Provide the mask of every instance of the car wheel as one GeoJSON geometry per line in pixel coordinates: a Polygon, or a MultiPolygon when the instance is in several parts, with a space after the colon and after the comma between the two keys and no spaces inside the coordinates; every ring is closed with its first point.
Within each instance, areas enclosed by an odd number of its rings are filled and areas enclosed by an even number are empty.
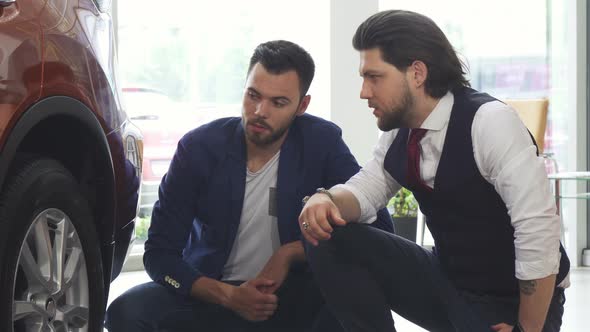
{"type": "Polygon", "coordinates": [[[1,252],[3,264],[0,285],[2,300],[0,304],[0,330],[12,332],[37,331],[49,332],[68,331],[101,331],[105,302],[102,263],[98,238],[88,203],[71,173],[55,160],[45,159],[30,159],[14,170],[0,199],[0,227],[5,235],[3,248],[1,252]]]}

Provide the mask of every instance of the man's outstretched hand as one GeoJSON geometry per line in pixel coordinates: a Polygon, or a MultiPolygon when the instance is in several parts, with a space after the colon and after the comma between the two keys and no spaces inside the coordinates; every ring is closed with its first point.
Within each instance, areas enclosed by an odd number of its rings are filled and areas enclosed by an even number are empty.
{"type": "Polygon", "coordinates": [[[330,239],[333,230],[332,225],[344,226],[347,222],[342,217],[338,208],[330,198],[328,195],[320,193],[312,196],[310,198],[305,205],[299,217],[299,225],[302,233],[306,240],[315,246],[321,241],[330,239]]]}

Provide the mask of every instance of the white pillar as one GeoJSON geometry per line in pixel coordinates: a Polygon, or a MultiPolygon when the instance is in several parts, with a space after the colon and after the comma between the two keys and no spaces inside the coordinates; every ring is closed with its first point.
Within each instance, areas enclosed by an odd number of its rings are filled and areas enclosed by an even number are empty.
{"type": "MultiPolygon", "coordinates": [[[[566,163],[560,166],[560,171],[588,171],[587,154],[588,145],[587,140],[587,77],[586,4],[586,0],[568,0],[566,1],[553,1],[548,9],[552,15],[550,60],[552,69],[551,81],[552,89],[551,101],[553,110],[564,119],[567,138],[567,144],[562,146],[562,150],[556,152],[563,155],[562,160],[566,163]]],[[[567,250],[572,266],[577,266],[581,264],[581,253],[587,244],[587,201],[582,199],[562,199],[562,214],[565,227],[565,239],[567,250]]],[[[573,181],[567,180],[562,182],[562,194],[569,195],[587,192],[587,183],[583,181],[573,181]]]]}
{"type": "Polygon", "coordinates": [[[330,9],[331,15],[331,46],[331,120],[340,126],[343,131],[343,138],[361,165],[370,159],[373,147],[376,143],[378,138],[378,130],[375,119],[367,105],[367,101],[359,99],[361,82],[358,70],[359,66],[359,54],[352,46],[352,38],[359,24],[371,15],[378,11],[379,0],[347,1],[332,0],[330,9]]]}
{"type": "MultiPolygon", "coordinates": [[[[587,134],[588,92],[587,33],[587,5],[586,0],[576,0],[571,4],[576,8],[570,8],[571,17],[575,17],[575,25],[571,31],[575,31],[575,53],[575,59],[572,59],[571,74],[572,81],[574,82],[575,100],[574,106],[575,115],[570,119],[575,119],[576,140],[575,147],[575,152],[569,154],[570,156],[575,155],[577,170],[588,170],[588,153],[587,134]]],[[[576,216],[570,238],[571,245],[568,254],[575,265],[581,265],[582,251],[587,245],[587,227],[588,223],[587,218],[587,202],[583,200],[579,200],[576,205],[576,216]]],[[[581,181],[576,184],[576,192],[588,192],[588,183],[581,181]]]]}

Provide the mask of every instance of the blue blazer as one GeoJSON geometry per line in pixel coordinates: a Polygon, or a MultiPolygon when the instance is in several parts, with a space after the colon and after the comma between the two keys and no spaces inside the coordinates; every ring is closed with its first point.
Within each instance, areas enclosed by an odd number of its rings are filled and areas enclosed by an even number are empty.
{"type": "MultiPolygon", "coordinates": [[[[234,117],[216,120],[191,131],[180,140],[168,172],[163,178],[159,190],[159,200],[155,204],[145,247],[144,262],[146,270],[152,279],[184,295],[189,295],[192,284],[200,275],[220,280],[223,268],[231,251],[240,221],[245,189],[246,171],[246,144],[241,118],[234,117]]],[[[304,196],[313,194],[318,187],[328,188],[344,182],[361,169],[341,138],[341,131],[334,123],[305,114],[295,119],[281,148],[278,167],[277,188],[278,225],[280,240],[282,244],[302,239],[297,219],[302,209],[301,201],[304,196]]],[[[386,231],[393,232],[392,220],[384,208],[373,225],[386,231]]]]}

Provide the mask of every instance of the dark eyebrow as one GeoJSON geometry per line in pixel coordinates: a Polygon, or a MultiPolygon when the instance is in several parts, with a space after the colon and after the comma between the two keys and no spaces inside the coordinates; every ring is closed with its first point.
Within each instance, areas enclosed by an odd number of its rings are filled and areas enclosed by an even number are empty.
{"type": "MultiPolygon", "coordinates": [[[[276,96],[269,98],[274,102],[279,102],[281,101],[287,103],[291,103],[291,101],[288,97],[284,96],[276,96]]],[[[262,94],[255,89],[251,87],[249,87],[246,89],[250,92],[255,94],[259,96],[262,96],[262,94]]]]}
{"type": "Polygon", "coordinates": [[[381,73],[377,71],[373,70],[368,70],[366,71],[365,71],[361,73],[360,74],[361,77],[365,77],[371,75],[381,75],[381,73]]]}
{"type": "Polygon", "coordinates": [[[246,89],[250,92],[254,93],[258,95],[261,95],[257,90],[251,87],[249,87],[246,89]]]}
{"type": "Polygon", "coordinates": [[[287,104],[291,102],[292,101],[288,98],[283,96],[277,96],[279,97],[274,97],[272,98],[273,102],[279,102],[281,101],[286,103],[287,104]]]}

